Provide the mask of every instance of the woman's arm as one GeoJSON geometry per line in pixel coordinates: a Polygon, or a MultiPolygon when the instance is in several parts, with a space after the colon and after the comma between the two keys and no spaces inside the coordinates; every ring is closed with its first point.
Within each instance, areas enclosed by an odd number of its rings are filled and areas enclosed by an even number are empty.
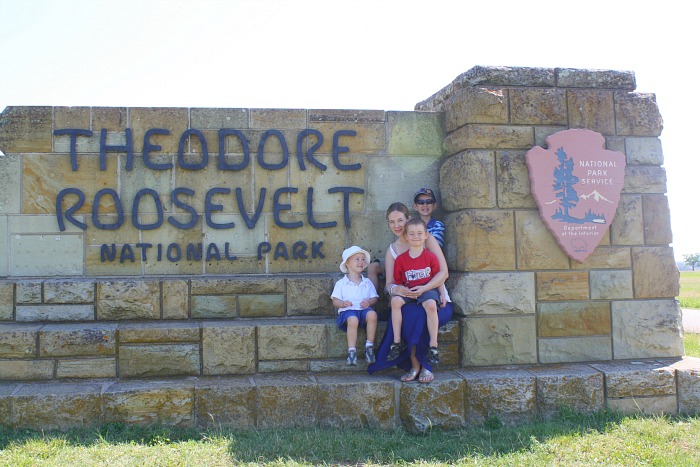
{"type": "Polygon", "coordinates": [[[391,245],[387,249],[385,255],[385,288],[387,293],[389,293],[392,285],[394,285],[394,268],[395,260],[392,254],[390,249],[391,245]]]}

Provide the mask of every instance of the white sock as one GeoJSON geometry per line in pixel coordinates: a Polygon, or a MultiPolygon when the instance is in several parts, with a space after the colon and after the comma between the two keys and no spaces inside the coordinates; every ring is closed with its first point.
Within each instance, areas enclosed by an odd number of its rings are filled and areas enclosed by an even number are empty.
{"type": "Polygon", "coordinates": [[[352,351],[356,351],[356,348],[354,347],[350,347],[349,349],[348,347],[348,352],[352,351]]]}
{"type": "Polygon", "coordinates": [[[365,346],[366,348],[372,346],[373,346],[373,342],[369,341],[370,340],[367,340],[365,346]]]}

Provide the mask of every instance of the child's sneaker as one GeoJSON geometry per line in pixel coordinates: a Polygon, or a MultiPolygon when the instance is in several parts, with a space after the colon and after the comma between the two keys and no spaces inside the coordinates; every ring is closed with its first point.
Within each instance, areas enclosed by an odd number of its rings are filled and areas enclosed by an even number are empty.
{"type": "Polygon", "coordinates": [[[403,341],[399,343],[392,343],[390,347],[390,351],[387,356],[387,361],[390,361],[395,359],[398,358],[401,353],[407,348],[406,344],[403,341]]]}
{"type": "Polygon", "coordinates": [[[346,364],[349,366],[353,366],[357,365],[357,354],[356,350],[349,350],[347,355],[346,364]]]}
{"type": "Polygon", "coordinates": [[[430,364],[438,364],[440,359],[439,355],[439,351],[437,347],[430,347],[428,352],[427,355],[427,359],[430,364]]]}
{"type": "Polygon", "coordinates": [[[373,345],[367,345],[365,349],[365,358],[368,363],[371,364],[375,363],[376,359],[373,345]]]}

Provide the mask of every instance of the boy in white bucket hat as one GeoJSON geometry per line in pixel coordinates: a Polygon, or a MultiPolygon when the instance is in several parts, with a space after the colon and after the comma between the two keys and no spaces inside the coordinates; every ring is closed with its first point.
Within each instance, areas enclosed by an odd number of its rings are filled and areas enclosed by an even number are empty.
{"type": "Polygon", "coordinates": [[[340,270],[346,275],[336,282],[331,296],[334,306],[338,309],[337,324],[339,328],[347,333],[348,353],[346,363],[352,366],[357,365],[357,353],[356,344],[359,326],[366,329],[367,338],[365,346],[365,358],[368,363],[374,363],[376,359],[374,351],[374,343],[377,326],[377,314],[373,307],[378,300],[378,295],[375,287],[370,280],[362,276],[362,272],[366,269],[370,262],[370,254],[356,245],[343,250],[340,270]]]}

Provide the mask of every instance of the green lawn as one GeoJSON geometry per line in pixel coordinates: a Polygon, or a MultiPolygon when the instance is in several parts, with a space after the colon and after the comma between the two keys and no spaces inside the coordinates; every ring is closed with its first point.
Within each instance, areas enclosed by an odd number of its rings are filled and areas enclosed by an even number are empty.
{"type": "Polygon", "coordinates": [[[684,271],[680,273],[680,292],[679,301],[682,308],[693,308],[700,309],[700,271],[684,271]]]}

